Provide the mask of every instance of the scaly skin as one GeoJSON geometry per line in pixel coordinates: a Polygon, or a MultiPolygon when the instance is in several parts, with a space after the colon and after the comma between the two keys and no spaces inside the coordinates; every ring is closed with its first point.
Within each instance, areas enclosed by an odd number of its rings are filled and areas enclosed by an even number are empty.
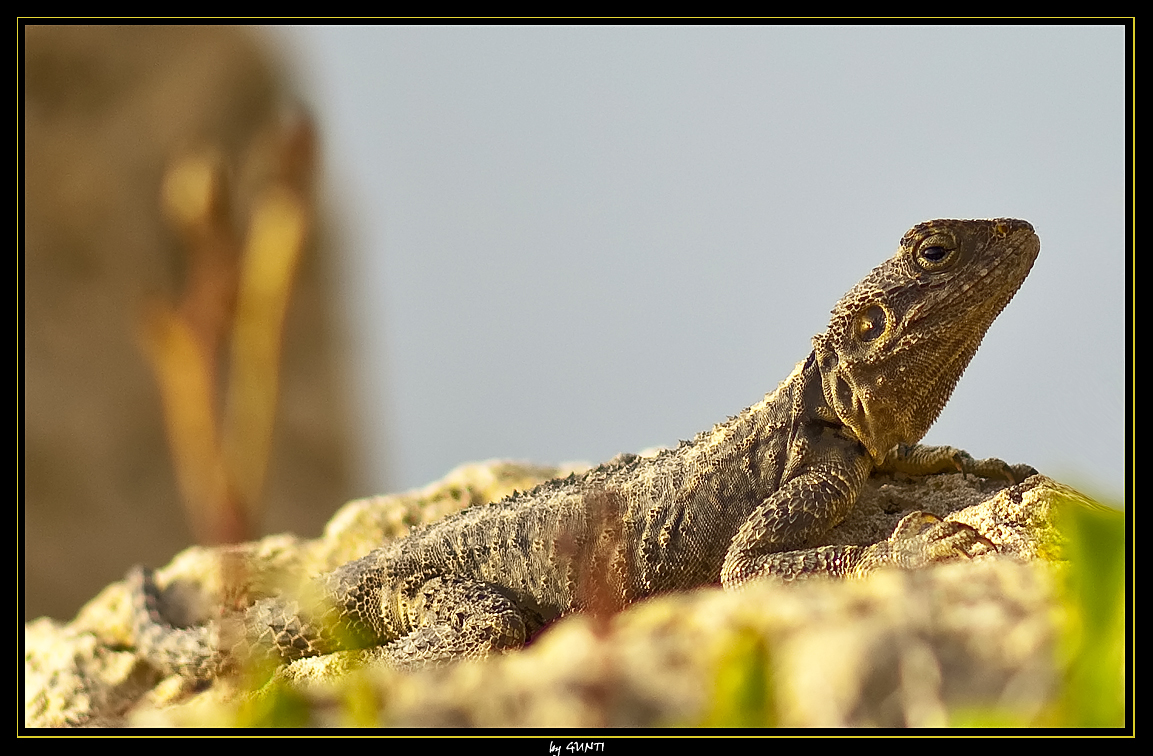
{"type": "Polygon", "coordinates": [[[163,669],[203,678],[252,659],[289,660],[343,648],[377,645],[397,667],[418,666],[518,647],[538,628],[565,612],[606,605],[617,607],[656,593],[720,583],[730,590],[761,576],[859,575],[887,565],[909,568],[971,555],[976,547],[992,545],[972,528],[915,512],[903,519],[889,539],[875,545],[808,548],[849,513],[865,480],[875,468],[925,474],[950,470],[1020,479],[1032,470],[993,460],[976,460],[953,448],[915,446],[936,419],[990,325],[1023,283],[1039,251],[1039,241],[1028,222],[1003,220],[935,220],[914,227],[903,237],[896,255],[872,271],[835,305],[828,329],[813,339],[813,352],[765,399],[678,447],[647,458],[626,454],[581,476],[555,480],[498,502],[461,511],[316,579],[312,600],[267,599],[246,610],[233,642],[221,643],[217,625],[174,630],[161,619],[149,572],[138,568],[129,574],[137,607],[137,650],[163,669]]]}

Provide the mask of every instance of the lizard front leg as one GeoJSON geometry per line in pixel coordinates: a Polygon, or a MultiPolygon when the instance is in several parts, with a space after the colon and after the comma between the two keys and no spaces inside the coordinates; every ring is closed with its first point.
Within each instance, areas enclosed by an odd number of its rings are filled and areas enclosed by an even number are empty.
{"type": "Polygon", "coordinates": [[[838,578],[847,577],[862,577],[884,566],[910,570],[921,568],[933,563],[969,558],[997,547],[973,528],[963,523],[942,520],[929,512],[914,511],[900,521],[888,539],[869,546],[840,545],[777,553],[767,560],[760,575],[770,575],[786,581],[820,575],[838,578]]]}
{"type": "MultiPolygon", "coordinates": [[[[904,517],[887,540],[868,546],[826,546],[808,549],[800,548],[829,530],[847,515],[873,465],[864,454],[832,457],[797,476],[763,502],[741,528],[728,549],[722,571],[722,584],[730,590],[755,577],[772,576],[786,581],[812,576],[859,577],[886,565],[912,570],[936,562],[970,557],[995,545],[970,526],[960,523],[942,520],[929,513],[915,511],[904,517]]],[[[1001,474],[1012,481],[1036,472],[1027,466],[1010,466],[999,460],[975,460],[965,452],[948,447],[900,446],[885,461],[896,460],[892,468],[911,474],[932,474],[960,469],[982,475],[1001,474]]]]}
{"type": "Polygon", "coordinates": [[[835,560],[797,558],[792,555],[816,554],[814,550],[798,551],[839,523],[850,511],[872,467],[871,461],[863,450],[848,449],[826,455],[787,480],[783,486],[764,500],[742,525],[728,548],[721,571],[722,584],[727,588],[733,588],[751,579],[765,575],[791,579],[807,574],[837,574],[835,560]]]}
{"type": "Polygon", "coordinates": [[[986,478],[1003,478],[1015,485],[1022,482],[1028,477],[1038,473],[1035,468],[1025,464],[1011,465],[997,458],[975,459],[968,452],[949,446],[935,446],[915,444],[899,444],[890,451],[883,462],[876,469],[883,473],[899,472],[909,475],[927,475],[960,472],[986,478]]]}

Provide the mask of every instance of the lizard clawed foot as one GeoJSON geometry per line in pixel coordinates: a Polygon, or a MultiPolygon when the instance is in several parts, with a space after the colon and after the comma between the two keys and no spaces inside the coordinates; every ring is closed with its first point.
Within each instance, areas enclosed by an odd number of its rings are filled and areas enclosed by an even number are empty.
{"type": "Polygon", "coordinates": [[[885,562],[908,569],[916,569],[931,563],[949,561],[959,558],[971,558],[990,551],[996,551],[996,545],[973,528],[963,523],[943,520],[927,512],[916,511],[903,518],[898,524],[889,539],[876,546],[887,546],[882,550],[885,562]]]}
{"type": "Polygon", "coordinates": [[[998,458],[989,458],[977,460],[966,452],[958,450],[959,470],[967,474],[972,474],[986,478],[1002,478],[1008,480],[1011,484],[1016,485],[1022,482],[1027,478],[1038,473],[1036,469],[1028,465],[1023,464],[1011,465],[998,458]]]}

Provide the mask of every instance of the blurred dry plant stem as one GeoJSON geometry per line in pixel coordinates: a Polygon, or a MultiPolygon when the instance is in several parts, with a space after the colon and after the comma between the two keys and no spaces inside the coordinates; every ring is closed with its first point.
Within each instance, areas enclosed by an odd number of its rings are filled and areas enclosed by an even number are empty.
{"type": "Polygon", "coordinates": [[[301,114],[283,122],[275,138],[274,171],[255,196],[241,236],[233,225],[224,158],[211,147],[179,156],[169,165],[160,196],[165,214],[181,234],[187,254],[186,288],[178,304],[156,299],[146,308],[141,331],[142,343],[160,389],[170,451],[191,526],[201,543],[230,543],[251,539],[260,520],[261,492],[269,457],[277,400],[281,339],[289,298],[302,249],[313,219],[312,177],[315,158],[315,136],[311,121],[301,114]],[[226,346],[229,354],[224,368],[219,367],[226,346]]]}

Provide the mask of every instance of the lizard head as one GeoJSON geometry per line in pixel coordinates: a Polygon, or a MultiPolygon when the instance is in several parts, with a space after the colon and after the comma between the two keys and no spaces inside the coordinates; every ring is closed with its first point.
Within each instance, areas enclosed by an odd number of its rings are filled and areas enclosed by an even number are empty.
{"type": "Polygon", "coordinates": [[[1023,220],[1000,219],[992,220],[934,220],[916,226],[905,234],[895,255],[872,271],[835,305],[828,330],[813,339],[825,399],[843,424],[852,430],[878,465],[895,444],[919,442],[940,413],[990,325],[1019,289],[1038,255],[1040,242],[1031,225],[1023,220]]]}

